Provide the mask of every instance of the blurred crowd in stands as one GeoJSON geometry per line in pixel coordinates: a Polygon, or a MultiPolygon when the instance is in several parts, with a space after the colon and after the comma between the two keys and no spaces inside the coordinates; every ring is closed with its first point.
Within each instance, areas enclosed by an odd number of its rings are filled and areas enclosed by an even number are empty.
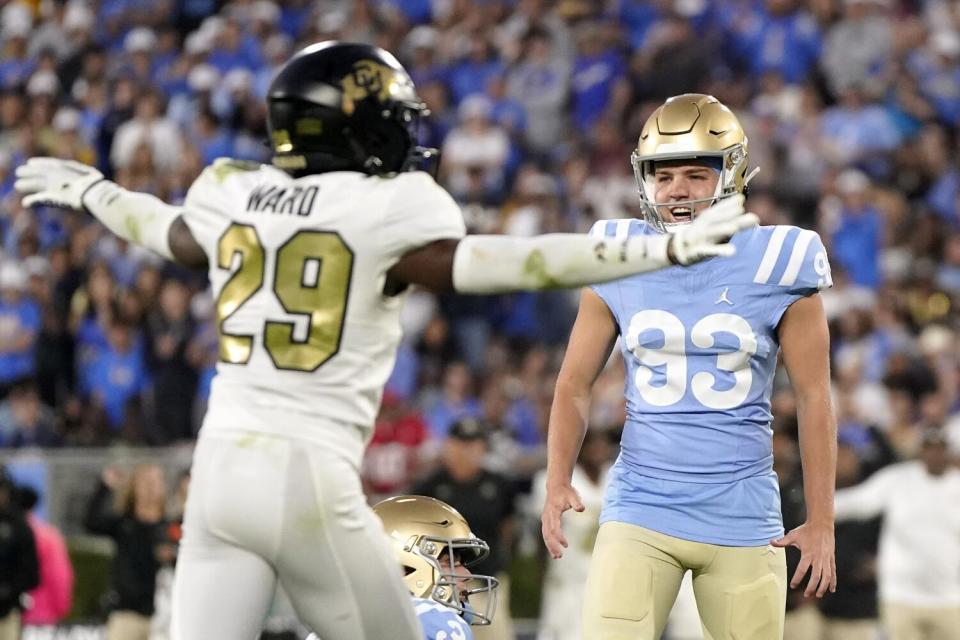
{"type": "MultiPolygon", "coordinates": [[[[894,462],[916,459],[937,433],[960,455],[960,5],[948,0],[240,0],[0,0],[0,448],[172,444],[193,440],[215,369],[217,331],[205,275],[184,272],[114,238],[88,216],[48,208],[24,209],[12,189],[14,168],[32,155],[52,155],[91,163],[122,185],[178,203],[202,167],[220,155],[268,162],[263,99],[274,70],[299,47],[328,38],[372,42],[398,55],[433,114],[420,127],[421,142],[443,150],[439,180],[458,199],[471,232],[521,235],[589,229],[596,219],[640,216],[629,155],[644,120],[667,96],[692,91],[711,93],[736,111],[749,135],[751,166],[759,167],[747,205],[766,224],[794,224],[818,230],[830,254],[835,287],[823,294],[831,327],[834,387],[845,485],[854,485],[894,462]]],[[[438,461],[467,456],[448,436],[452,425],[465,416],[482,420],[487,470],[529,492],[531,476],[544,465],[545,426],[557,367],[576,307],[576,291],[469,298],[416,291],[404,309],[405,336],[363,472],[371,495],[398,493],[438,472],[438,461]]],[[[780,374],[773,393],[777,452],[788,512],[796,479],[796,412],[788,381],[780,374]]],[[[615,356],[597,384],[590,425],[614,437],[623,420],[622,365],[615,356]]],[[[869,557],[854,568],[875,581],[869,557]]],[[[876,617],[876,605],[852,614],[876,617]]]]}

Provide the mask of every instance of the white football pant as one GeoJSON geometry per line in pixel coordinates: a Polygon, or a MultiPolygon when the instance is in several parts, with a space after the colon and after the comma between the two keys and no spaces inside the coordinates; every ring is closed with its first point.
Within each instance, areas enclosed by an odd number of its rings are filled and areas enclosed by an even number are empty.
{"type": "Polygon", "coordinates": [[[259,634],[279,580],[301,620],[324,640],[423,640],[409,594],[402,582],[400,567],[379,521],[366,502],[357,471],[364,441],[341,425],[331,425],[330,443],[320,444],[255,433],[215,431],[200,435],[195,454],[173,594],[172,640],[254,640],[259,634]]]}

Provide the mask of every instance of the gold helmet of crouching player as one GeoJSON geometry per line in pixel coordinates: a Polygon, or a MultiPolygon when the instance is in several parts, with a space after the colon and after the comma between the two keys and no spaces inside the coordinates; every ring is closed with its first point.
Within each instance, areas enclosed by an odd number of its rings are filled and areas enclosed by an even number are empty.
{"type": "Polygon", "coordinates": [[[751,175],[747,177],[748,153],[748,139],[739,121],[732,111],[710,95],[689,93],[672,97],[654,111],[644,125],[631,159],[639,189],[644,218],[658,231],[667,231],[667,225],[655,204],[655,164],[659,161],[689,159],[705,160],[721,172],[716,192],[712,198],[693,200],[673,204],[687,204],[691,206],[703,202],[710,202],[739,193],[744,193],[751,175]]]}
{"type": "Polygon", "coordinates": [[[496,589],[499,585],[498,580],[491,576],[456,572],[457,562],[468,568],[487,557],[490,551],[486,542],[476,537],[461,514],[448,504],[434,498],[423,496],[406,495],[385,499],[372,508],[382,521],[396,555],[404,570],[404,580],[412,596],[436,601],[457,611],[470,625],[489,625],[496,607],[496,589]],[[468,598],[481,592],[489,595],[482,610],[476,610],[468,598]]]}

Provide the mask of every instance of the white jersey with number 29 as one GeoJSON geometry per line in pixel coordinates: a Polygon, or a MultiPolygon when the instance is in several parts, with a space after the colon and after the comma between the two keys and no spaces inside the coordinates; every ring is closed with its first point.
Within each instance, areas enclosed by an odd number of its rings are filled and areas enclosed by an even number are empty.
{"type": "Polygon", "coordinates": [[[199,176],[187,194],[183,219],[207,254],[219,336],[219,358],[204,429],[241,429],[323,441],[322,427],[331,421],[357,426],[367,436],[375,418],[384,385],[392,369],[401,333],[399,318],[403,295],[384,295],[387,272],[404,254],[436,240],[463,237],[465,230],[461,211],[451,197],[425,172],[411,172],[384,179],[355,172],[334,172],[295,178],[271,166],[219,159],[199,176]]]}

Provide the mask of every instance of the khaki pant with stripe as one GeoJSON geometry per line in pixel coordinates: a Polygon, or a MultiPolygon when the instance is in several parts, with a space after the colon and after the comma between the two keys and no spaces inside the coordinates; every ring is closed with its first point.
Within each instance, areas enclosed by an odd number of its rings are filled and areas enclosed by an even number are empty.
{"type": "Polygon", "coordinates": [[[706,640],[779,640],[783,633],[787,581],[784,551],[767,545],[756,547],[733,547],[691,542],[625,523],[607,522],[601,526],[596,543],[587,582],[583,621],[583,640],[659,640],[686,570],[692,571],[695,596],[706,640]]]}

